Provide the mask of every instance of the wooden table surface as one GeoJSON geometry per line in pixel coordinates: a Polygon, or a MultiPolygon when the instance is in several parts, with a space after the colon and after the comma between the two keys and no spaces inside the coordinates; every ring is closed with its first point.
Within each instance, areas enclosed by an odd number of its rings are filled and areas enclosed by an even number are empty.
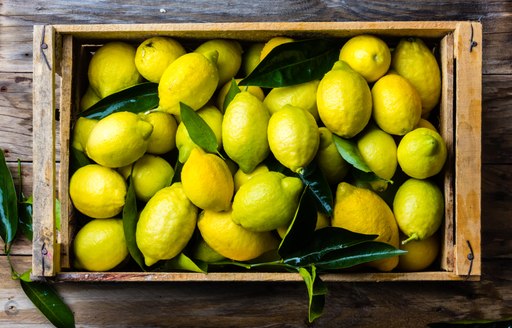
{"type": "MultiPolygon", "coordinates": [[[[22,161],[24,192],[31,195],[32,173],[32,29],[35,24],[211,22],[266,21],[369,21],[392,20],[478,20],[483,23],[483,56],[482,255],[482,278],[480,282],[329,283],[324,316],[311,325],[319,327],[424,327],[431,322],[461,319],[499,319],[512,317],[512,192],[512,12],[512,2],[508,0],[479,0],[465,1],[435,0],[414,2],[381,0],[335,1],[287,1],[273,0],[251,1],[152,1],[130,0],[118,1],[64,0],[42,1],[0,0],[0,145],[14,174],[18,158],[22,161]]],[[[56,288],[74,312],[78,327],[261,327],[307,327],[307,295],[304,283],[178,283],[61,283],[56,288]]],[[[0,253],[0,327],[42,327],[51,326],[24,294],[17,281],[11,280],[6,257],[0,253]]],[[[13,248],[15,265],[21,272],[31,266],[31,243],[22,239],[13,248]]]]}

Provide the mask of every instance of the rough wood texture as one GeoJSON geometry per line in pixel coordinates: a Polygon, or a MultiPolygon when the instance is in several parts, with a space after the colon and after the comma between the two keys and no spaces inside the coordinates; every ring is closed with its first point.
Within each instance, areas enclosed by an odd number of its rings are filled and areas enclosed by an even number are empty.
{"type": "MultiPolygon", "coordinates": [[[[341,1],[328,0],[310,1],[248,1],[208,2],[196,0],[175,2],[127,0],[122,2],[94,1],[35,1],[5,0],[0,3],[0,147],[8,152],[6,156],[14,173],[18,157],[23,161],[24,191],[31,194],[32,160],[32,24],[207,22],[265,21],[369,21],[394,20],[482,20],[483,30],[482,194],[482,281],[467,283],[330,283],[324,316],[313,327],[425,327],[428,322],[463,319],[496,319],[512,317],[512,240],[510,236],[512,207],[512,113],[512,53],[508,50],[512,40],[512,3],[507,0],[486,1],[480,0],[392,1],[383,0],[341,1]]],[[[80,284],[76,283],[57,284],[58,290],[75,313],[78,326],[97,327],[153,326],[166,327],[309,327],[305,320],[307,305],[304,283],[197,283],[154,283],[142,285],[135,283],[80,284]]],[[[47,327],[51,326],[26,297],[17,282],[11,280],[5,257],[0,254],[0,327],[47,327]]],[[[15,245],[15,265],[20,271],[31,266],[31,244],[21,238],[15,245]]]]}

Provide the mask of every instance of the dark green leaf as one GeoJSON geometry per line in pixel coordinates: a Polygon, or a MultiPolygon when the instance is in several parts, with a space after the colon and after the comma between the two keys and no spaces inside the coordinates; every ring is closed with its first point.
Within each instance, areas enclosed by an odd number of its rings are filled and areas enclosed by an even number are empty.
{"type": "Polygon", "coordinates": [[[125,111],[136,113],[144,112],[153,109],[158,106],[159,101],[158,94],[158,84],[156,83],[146,82],[148,83],[142,83],[115,93],[104,98],[90,108],[80,113],[80,116],[89,118],[100,119],[116,112],[125,111]]]}
{"type": "Polygon", "coordinates": [[[436,328],[512,328],[512,319],[506,319],[500,320],[495,321],[489,320],[465,320],[459,321],[445,322],[429,323],[427,327],[436,328]]]}
{"type": "Polygon", "coordinates": [[[28,198],[25,197],[22,191],[22,183],[21,162],[22,161],[18,160],[18,178],[19,184],[18,188],[19,192],[18,197],[18,215],[19,219],[18,224],[18,228],[25,237],[31,241],[32,241],[33,237],[32,216],[32,195],[28,198]]]}
{"type": "Polygon", "coordinates": [[[325,285],[321,279],[316,274],[316,270],[315,266],[308,268],[298,268],[299,273],[303,279],[306,284],[308,295],[309,302],[308,303],[308,319],[310,323],[322,315],[325,303],[325,296],[327,293],[327,289],[325,285]]]}
{"type": "Polygon", "coordinates": [[[302,248],[284,259],[284,263],[296,266],[306,266],[314,263],[321,262],[323,258],[332,252],[347,248],[364,242],[371,241],[378,237],[377,235],[368,235],[356,233],[339,227],[325,227],[314,232],[311,242],[307,244],[303,244],[302,248]]]}
{"type": "Polygon", "coordinates": [[[66,305],[52,286],[46,283],[36,282],[27,282],[23,280],[20,280],[21,286],[25,293],[32,302],[45,316],[52,324],[59,328],[75,327],[75,322],[73,313],[67,305],[66,305]]]}
{"type": "Polygon", "coordinates": [[[181,180],[181,172],[184,164],[179,161],[179,159],[177,159],[176,162],[176,164],[174,168],[174,174],[170,184],[172,184],[176,182],[180,182],[181,180]]]}
{"type": "Polygon", "coordinates": [[[239,83],[240,86],[249,85],[271,88],[288,86],[308,82],[314,80],[321,79],[325,73],[329,71],[338,59],[340,47],[339,41],[329,39],[311,39],[281,44],[273,49],[258,65],[248,76],[239,83]]]}
{"type": "Polygon", "coordinates": [[[317,218],[317,213],[315,205],[315,201],[312,197],[311,194],[306,191],[307,187],[306,186],[301,196],[298,208],[285,236],[279,246],[278,253],[283,258],[287,258],[302,248],[312,240],[317,218]]]}
{"type": "Polygon", "coordinates": [[[124,232],[127,245],[130,255],[143,271],[145,271],[144,260],[143,256],[136,243],[136,229],[138,218],[137,204],[133,181],[131,173],[128,180],[128,185],[126,197],[125,204],[122,215],[124,232]]]}
{"type": "Polygon", "coordinates": [[[241,91],[236,82],[233,78],[231,82],[230,88],[224,100],[222,111],[223,112],[225,112],[228,106],[237,94],[241,92],[241,91]]]}
{"type": "Polygon", "coordinates": [[[353,140],[344,139],[338,136],[333,135],[333,140],[338,151],[345,161],[346,161],[356,168],[362,171],[367,172],[371,172],[371,170],[366,163],[362,157],[357,147],[357,146],[353,140]]]}
{"type": "Polygon", "coordinates": [[[14,182],[11,174],[6,162],[3,150],[0,148],[0,236],[3,240],[5,245],[4,247],[5,253],[9,253],[11,244],[15,237],[18,225],[18,203],[14,182]]]}
{"type": "Polygon", "coordinates": [[[321,211],[330,216],[332,215],[333,211],[333,198],[331,190],[329,185],[327,181],[322,173],[318,168],[314,161],[310,164],[304,168],[303,172],[299,174],[299,176],[305,185],[309,187],[308,190],[317,202],[321,211]]]}
{"type": "Polygon", "coordinates": [[[70,147],[70,163],[71,173],[73,173],[80,168],[87,165],[92,164],[91,160],[81,151],[73,147],[70,147]]]}
{"type": "Polygon", "coordinates": [[[153,270],[155,271],[162,272],[177,271],[175,270],[183,271],[187,271],[201,273],[207,273],[208,265],[207,263],[200,261],[195,262],[190,258],[181,252],[180,254],[170,260],[164,261],[153,270]]]}
{"type": "Polygon", "coordinates": [[[321,261],[316,263],[317,268],[326,270],[346,268],[365,263],[373,261],[387,258],[404,254],[406,251],[401,250],[382,242],[370,241],[368,242],[360,243],[351,247],[332,252],[325,256],[321,261]]]}
{"type": "Polygon", "coordinates": [[[180,102],[180,117],[186,128],[192,141],[207,152],[212,153],[217,153],[218,145],[216,137],[214,133],[205,121],[191,108],[185,104],[180,102]]]}

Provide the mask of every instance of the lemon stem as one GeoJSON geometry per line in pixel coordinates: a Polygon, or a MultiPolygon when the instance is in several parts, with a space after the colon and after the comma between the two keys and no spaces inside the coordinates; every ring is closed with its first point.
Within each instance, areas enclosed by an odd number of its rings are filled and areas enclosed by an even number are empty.
{"type": "Polygon", "coordinates": [[[418,240],[419,239],[417,234],[415,233],[414,233],[407,239],[402,241],[402,245],[404,245],[411,241],[416,240],[418,240]]]}

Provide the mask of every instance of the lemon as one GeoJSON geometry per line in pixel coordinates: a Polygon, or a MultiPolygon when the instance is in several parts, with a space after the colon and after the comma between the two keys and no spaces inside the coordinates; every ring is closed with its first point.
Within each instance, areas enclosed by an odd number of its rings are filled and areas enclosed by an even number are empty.
{"type": "Polygon", "coordinates": [[[225,257],[218,253],[209,246],[204,240],[205,239],[200,238],[194,245],[193,249],[192,250],[192,257],[201,261],[208,263],[216,262],[221,261],[225,259],[225,257]]]}
{"type": "MultiPolygon", "coordinates": [[[[389,207],[377,194],[370,190],[357,187],[345,182],[341,182],[337,188],[335,198],[334,212],[331,224],[336,227],[340,227],[354,232],[366,234],[375,234],[379,236],[374,240],[389,244],[397,248],[399,247],[399,230],[392,211],[389,207]]],[[[390,271],[396,267],[399,261],[398,256],[390,258],[371,262],[367,264],[381,271],[390,271]]]]}
{"type": "Polygon", "coordinates": [[[418,128],[404,135],[398,146],[397,153],[398,163],[404,172],[411,177],[419,179],[424,179],[438,174],[442,169],[447,158],[447,150],[445,142],[439,133],[428,128],[418,128]]]}
{"type": "Polygon", "coordinates": [[[393,53],[392,60],[392,68],[400,75],[406,78],[414,87],[417,90],[421,100],[422,108],[422,116],[426,116],[437,104],[439,101],[441,90],[441,75],[439,66],[434,55],[420,38],[402,38],[393,53]]]}
{"type": "Polygon", "coordinates": [[[189,157],[183,166],[181,173],[181,179],[185,193],[192,203],[202,209],[206,209],[216,211],[224,211],[230,208],[234,190],[234,184],[232,175],[227,163],[215,154],[206,153],[200,148],[194,148],[191,152],[189,157]]]}
{"type": "MultiPolygon", "coordinates": [[[[218,108],[222,111],[224,111],[224,104],[226,96],[228,93],[231,87],[231,81],[229,81],[224,84],[224,86],[219,90],[216,101],[217,108],[218,108]]],[[[242,91],[247,91],[258,98],[261,101],[263,101],[265,97],[264,93],[261,87],[255,86],[243,86],[241,90],[242,91]]],[[[234,79],[238,86],[238,84],[241,80],[242,79],[234,79]]]]}
{"type": "Polygon", "coordinates": [[[90,85],[97,95],[102,98],[139,83],[142,79],[135,65],[135,57],[136,49],[131,45],[124,42],[109,42],[99,48],[94,54],[89,64],[88,71],[88,77],[90,85]]]}
{"type": "Polygon", "coordinates": [[[175,60],[186,53],[186,51],[180,43],[172,38],[157,36],[144,40],[137,48],[135,56],[135,65],[140,74],[147,80],[151,82],[158,83],[165,69],[175,60]]]}
{"type": "MultiPolygon", "coordinates": [[[[408,272],[421,271],[429,267],[436,259],[438,255],[440,247],[440,241],[437,233],[424,240],[414,241],[407,242],[405,245],[400,245],[400,249],[407,251],[407,253],[399,256],[399,263],[397,267],[398,270],[408,272]]],[[[402,241],[407,238],[403,235],[402,235],[402,241]]]]}
{"type": "Polygon", "coordinates": [[[246,173],[242,170],[239,168],[235,173],[233,178],[234,180],[234,186],[235,192],[237,192],[242,184],[243,184],[248,181],[253,177],[258,174],[268,172],[269,170],[267,166],[263,164],[259,164],[252,172],[246,173]]]}
{"type": "Polygon", "coordinates": [[[204,106],[213,95],[217,87],[219,79],[218,69],[216,65],[218,52],[209,53],[205,55],[195,52],[185,54],[174,61],[167,67],[162,76],[158,85],[159,107],[160,110],[179,116],[180,112],[180,101],[195,110],[197,110],[204,106]]]}
{"type": "Polygon", "coordinates": [[[438,229],[441,223],[444,213],[444,200],[443,195],[438,186],[431,181],[411,178],[405,181],[398,189],[393,202],[393,211],[400,230],[409,238],[402,243],[414,240],[423,240],[433,235],[438,229]]]}
{"type": "Polygon", "coordinates": [[[343,46],[340,52],[339,59],[344,61],[349,64],[352,69],[359,73],[369,82],[374,82],[384,75],[389,69],[391,62],[391,53],[386,43],[381,39],[372,35],[358,35],[348,40],[343,46]]]}
{"type": "MultiPolygon", "coordinates": [[[[223,115],[215,106],[207,105],[197,111],[197,113],[205,122],[211,129],[215,135],[218,147],[218,151],[222,146],[222,127],[223,115]]],[[[184,163],[188,158],[192,149],[198,147],[192,140],[184,123],[182,121],[178,126],[176,133],[176,146],[179,151],[179,162],[184,163]]]]}
{"type": "Polygon", "coordinates": [[[144,119],[143,115],[139,115],[129,112],[118,112],[109,115],[101,120],[96,124],[90,133],[86,145],[86,154],[97,163],[107,167],[115,168],[124,166],[132,163],[141,157],[146,152],[149,138],[154,127],[144,119]]]}
{"type": "Polygon", "coordinates": [[[175,142],[177,127],[177,123],[175,118],[171,115],[167,113],[158,111],[154,111],[143,116],[145,121],[149,122],[153,127],[152,133],[148,139],[147,150],[148,153],[160,155],[160,154],[164,154],[172,150],[176,147],[176,140],[175,142]]]}
{"type": "Polygon", "coordinates": [[[267,95],[264,100],[264,102],[271,114],[275,113],[281,109],[286,105],[290,105],[304,109],[309,112],[314,116],[315,120],[319,119],[316,101],[316,95],[319,82],[318,80],[313,80],[313,81],[291,86],[277,88],[273,88],[267,95]]]}
{"type": "Polygon", "coordinates": [[[246,261],[254,259],[267,252],[278,247],[278,242],[271,232],[257,232],[248,230],[239,225],[235,224],[231,218],[232,214],[231,210],[223,212],[217,212],[205,210],[200,214],[197,225],[202,237],[209,246],[218,253],[227,258],[238,261],[246,261]]]}
{"type": "Polygon", "coordinates": [[[171,185],[160,190],[150,199],[141,212],[136,228],[136,242],[138,247],[143,254],[146,266],[150,266],[160,260],[165,260],[173,258],[181,252],[187,244],[191,238],[196,226],[198,209],[189,201],[180,182],[171,185]]]}
{"type": "Polygon", "coordinates": [[[378,126],[384,131],[390,134],[397,135],[403,135],[415,128],[419,121],[421,116],[421,100],[415,88],[404,78],[395,74],[389,74],[379,79],[374,85],[371,91],[373,99],[373,117],[378,126]]]}
{"type": "Polygon", "coordinates": [[[79,117],[76,122],[73,129],[72,147],[80,151],[84,152],[88,138],[92,130],[99,121],[95,119],[91,119],[83,117],[79,117]]]}
{"type": "Polygon", "coordinates": [[[196,52],[206,55],[210,52],[214,51],[218,51],[218,58],[217,62],[219,77],[218,85],[221,86],[232,79],[237,73],[240,68],[242,60],[242,48],[238,41],[223,39],[212,39],[201,44],[195,51],[196,52]]]}
{"type": "Polygon", "coordinates": [[[280,37],[274,37],[267,41],[264,45],[260,53],[260,62],[276,47],[282,44],[292,42],[295,40],[291,38],[279,36],[280,37]]]}
{"type": "Polygon", "coordinates": [[[107,271],[112,269],[121,264],[128,255],[128,250],[124,234],[123,223],[121,219],[111,218],[113,219],[95,219],[90,221],[79,230],[73,242],[73,247],[76,260],[81,268],[91,271],[107,271]]]}
{"type": "Polygon", "coordinates": [[[222,124],[222,137],[224,150],[229,157],[238,164],[241,169],[246,173],[250,172],[267,157],[270,151],[267,136],[267,128],[270,116],[266,107],[257,97],[248,92],[244,91],[237,94],[230,103],[225,112],[222,124]]]}
{"type": "Polygon", "coordinates": [[[260,61],[260,55],[265,43],[260,42],[258,43],[254,43],[249,46],[243,54],[242,61],[243,73],[247,76],[256,68],[260,61]]]}
{"type": "Polygon", "coordinates": [[[397,168],[397,146],[392,136],[373,126],[363,132],[361,136],[357,140],[357,146],[360,153],[365,162],[371,170],[373,172],[379,177],[386,180],[391,180],[397,168]]]}
{"type": "Polygon", "coordinates": [[[126,178],[131,174],[132,176],[135,194],[139,200],[146,202],[159,190],[170,185],[174,174],[174,170],[170,164],[166,160],[161,157],[149,154],[145,154],[133,164],[124,167],[120,169],[122,175],[126,178]]]}
{"type": "MultiPolygon", "coordinates": [[[[315,229],[316,230],[326,227],[330,226],[330,220],[327,215],[321,212],[317,212],[316,222],[315,229]]],[[[279,227],[276,229],[281,239],[283,239],[288,231],[289,227],[289,225],[286,225],[279,227]]]]}
{"type": "Polygon", "coordinates": [[[347,64],[342,61],[338,61],[330,71],[325,74],[319,84],[317,92],[317,106],[320,119],[331,132],[345,138],[350,138],[362,131],[367,124],[371,116],[372,110],[372,97],[369,86],[366,81],[361,75],[350,68],[347,64]]]}
{"type": "Polygon", "coordinates": [[[350,166],[341,156],[334,143],[332,134],[326,127],[320,127],[319,130],[320,137],[319,148],[316,155],[316,160],[319,168],[324,175],[327,181],[331,185],[338,184],[347,174],[350,166]]]}
{"type": "Polygon", "coordinates": [[[95,164],[90,164],[80,168],[71,176],[69,189],[70,197],[73,203],[74,207],[87,216],[100,219],[113,217],[121,212],[125,203],[126,187],[125,181],[119,173],[112,169],[95,164]]]}
{"type": "Polygon", "coordinates": [[[320,140],[318,126],[312,114],[298,107],[288,105],[272,115],[268,124],[268,140],[271,152],[280,163],[294,172],[300,172],[314,159],[318,149],[320,140]]]}
{"type": "Polygon", "coordinates": [[[420,128],[421,127],[430,129],[437,132],[437,130],[435,126],[429,121],[421,117],[417,125],[416,124],[416,128],[420,128]]]}
{"type": "Polygon", "coordinates": [[[290,222],[293,218],[298,205],[303,186],[301,180],[295,177],[288,177],[278,172],[270,171],[253,176],[250,180],[243,184],[235,195],[232,206],[232,218],[234,222],[251,231],[268,231],[273,230],[290,222]]]}
{"type": "Polygon", "coordinates": [[[86,90],[80,101],[80,111],[84,111],[88,109],[98,102],[101,99],[96,93],[90,85],[89,85],[86,90]]]}

